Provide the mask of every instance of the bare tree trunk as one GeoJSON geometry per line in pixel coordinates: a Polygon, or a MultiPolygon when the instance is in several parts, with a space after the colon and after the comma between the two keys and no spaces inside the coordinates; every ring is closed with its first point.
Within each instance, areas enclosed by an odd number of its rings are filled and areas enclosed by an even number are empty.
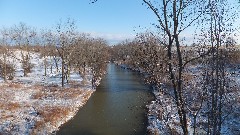
{"type": "Polygon", "coordinates": [[[7,79],[7,70],[6,57],[6,52],[3,53],[4,61],[4,80],[6,83],[7,79]]]}
{"type": "Polygon", "coordinates": [[[47,74],[47,65],[46,56],[44,56],[44,76],[48,75],[47,74]]]}
{"type": "Polygon", "coordinates": [[[65,69],[64,65],[65,66],[63,55],[64,56],[63,54],[65,53],[63,51],[62,54],[63,52],[62,57],[62,87],[64,87],[64,83],[65,75],[64,70],[65,72],[64,67],[65,69]]]}
{"type": "Polygon", "coordinates": [[[55,64],[57,71],[55,72],[59,72],[58,62],[56,56],[53,56],[55,63],[55,64]]]}

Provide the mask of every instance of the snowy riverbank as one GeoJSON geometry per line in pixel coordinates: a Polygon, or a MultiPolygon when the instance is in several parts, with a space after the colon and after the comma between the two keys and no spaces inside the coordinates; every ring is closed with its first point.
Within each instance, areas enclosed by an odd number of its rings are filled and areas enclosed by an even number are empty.
{"type": "Polygon", "coordinates": [[[44,59],[37,53],[30,52],[30,62],[34,65],[30,73],[24,77],[21,62],[18,58],[21,58],[21,53],[27,53],[16,50],[12,52],[14,57],[8,57],[7,63],[12,64],[15,68],[15,75],[14,79],[10,81],[4,82],[3,78],[0,78],[0,85],[1,89],[0,94],[0,134],[14,134],[18,135],[39,134],[50,134],[55,131],[64,123],[71,119],[77,112],[87,101],[95,90],[92,87],[92,75],[90,70],[87,71],[85,77],[80,76],[77,72],[71,71],[69,78],[69,82],[63,89],[61,86],[61,75],[54,66],[54,62],[53,58],[49,57],[45,59],[48,63],[47,76],[44,76],[44,59]],[[50,70],[50,65],[52,66],[50,70]]]}
{"type": "Polygon", "coordinates": [[[68,88],[50,87],[46,87],[37,85],[33,86],[28,86],[24,84],[12,83],[6,84],[1,84],[1,89],[0,104],[1,108],[0,113],[0,133],[5,134],[18,134],[20,135],[25,134],[25,135],[34,133],[43,134],[49,134],[52,132],[57,130],[60,125],[64,123],[70,119],[75,115],[79,108],[83,106],[87,101],[91,95],[94,91],[90,89],[78,88],[68,88]]]}
{"type": "MultiPolygon", "coordinates": [[[[167,91],[167,87],[162,87],[161,89],[153,87],[153,92],[156,98],[155,100],[151,102],[151,104],[147,106],[148,110],[148,127],[149,134],[157,135],[168,134],[183,134],[182,131],[180,124],[179,119],[177,112],[177,108],[172,97],[168,94],[167,94],[162,91],[167,91]]],[[[240,85],[240,68],[236,68],[234,73],[230,73],[231,69],[229,69],[229,76],[232,81],[232,82],[236,83],[237,87],[236,91],[230,89],[230,90],[226,97],[227,98],[231,101],[236,101],[232,103],[232,108],[229,108],[231,112],[226,114],[226,109],[223,114],[224,122],[223,120],[221,134],[226,135],[232,135],[239,134],[240,132],[239,125],[240,127],[240,117],[237,117],[240,115],[240,111],[239,107],[240,103],[240,93],[239,89],[240,85]]],[[[193,134],[193,116],[194,115],[188,114],[188,126],[189,134],[193,134]]],[[[206,131],[201,126],[197,125],[196,129],[196,133],[199,134],[206,134],[206,131]]],[[[197,122],[200,123],[207,123],[207,117],[198,115],[197,122]]],[[[199,74],[197,69],[191,73],[194,74],[199,74]]],[[[204,108],[202,108],[202,110],[207,110],[204,108]]]]}
{"type": "MultiPolygon", "coordinates": [[[[171,93],[168,87],[161,83],[162,88],[157,88],[153,86],[153,92],[155,96],[155,100],[150,103],[152,104],[147,105],[148,111],[148,125],[147,129],[149,134],[157,135],[166,134],[183,134],[182,131],[177,112],[177,108],[171,93]]],[[[225,110],[223,115],[224,119],[222,126],[221,134],[232,135],[240,133],[239,129],[240,123],[239,124],[240,118],[236,116],[240,116],[240,111],[239,107],[240,103],[239,97],[240,93],[239,89],[240,85],[240,68],[238,67],[232,74],[229,68],[228,76],[231,80],[232,83],[236,83],[238,85],[236,90],[230,90],[226,96],[226,98],[234,104],[228,107],[231,111],[227,113],[227,110],[225,110]]],[[[191,91],[194,85],[194,91],[202,90],[200,86],[201,82],[198,81],[201,76],[199,70],[198,71],[199,66],[193,66],[189,68],[189,72],[191,76],[196,76],[195,79],[192,79],[188,82],[192,82],[185,88],[191,91]]],[[[202,124],[207,123],[207,117],[198,115],[196,122],[201,124],[197,125],[196,130],[196,134],[207,134],[203,127],[198,125],[202,124]]],[[[193,127],[194,119],[192,114],[188,111],[188,126],[189,134],[193,134],[193,127]]],[[[124,68],[137,71],[144,75],[144,71],[140,69],[132,68],[127,65],[119,63],[115,63],[124,68]]],[[[201,109],[201,111],[206,110],[206,107],[201,109]]]]}

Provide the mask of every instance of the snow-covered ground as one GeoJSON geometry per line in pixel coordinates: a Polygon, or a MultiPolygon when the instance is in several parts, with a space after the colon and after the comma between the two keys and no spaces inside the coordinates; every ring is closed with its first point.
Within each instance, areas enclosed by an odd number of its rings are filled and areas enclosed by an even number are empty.
{"type": "MultiPolygon", "coordinates": [[[[13,82],[20,82],[26,84],[34,84],[53,85],[61,85],[61,63],[60,58],[56,57],[56,59],[58,66],[58,71],[53,57],[48,56],[44,59],[45,58],[41,57],[39,53],[29,52],[30,58],[30,62],[33,66],[34,67],[30,70],[33,72],[29,73],[25,78],[23,72],[21,60],[22,54],[25,55],[28,53],[26,51],[14,50],[13,50],[11,55],[7,57],[7,63],[12,64],[13,64],[14,67],[16,71],[15,72],[15,76],[13,82]],[[46,73],[47,73],[45,77],[44,75],[44,60],[46,61],[47,69],[46,73]],[[51,65],[52,67],[52,73],[51,70],[51,65]]],[[[72,71],[70,75],[70,80],[75,81],[82,81],[82,77],[76,72],[74,72],[72,71]]],[[[0,56],[1,59],[4,59],[2,58],[4,57],[0,56]]]]}
{"type": "MultiPolygon", "coordinates": [[[[84,105],[94,91],[92,88],[91,83],[92,76],[90,70],[86,75],[85,79],[83,84],[83,78],[76,72],[71,71],[69,82],[65,88],[61,88],[61,74],[57,70],[55,66],[54,61],[52,57],[45,57],[48,64],[47,73],[44,77],[44,58],[41,58],[39,53],[30,52],[30,61],[33,65],[32,72],[25,77],[23,75],[23,71],[21,63],[21,53],[25,53],[18,50],[15,50],[11,52],[12,55],[7,57],[7,63],[13,64],[16,70],[14,79],[10,81],[4,82],[2,77],[0,80],[0,88],[1,86],[0,95],[0,134],[15,134],[19,135],[38,134],[49,134],[57,130],[61,124],[63,124],[74,116],[80,107],[84,105]],[[50,65],[52,65],[52,74],[51,72],[50,65]]],[[[3,58],[1,55],[0,57],[2,60],[3,58]]],[[[59,67],[61,67],[60,62],[59,63],[59,67]]]]}
{"type": "MultiPolygon", "coordinates": [[[[154,102],[153,100],[150,105],[147,106],[148,110],[148,131],[152,134],[156,135],[169,134],[182,134],[182,130],[180,126],[177,110],[176,106],[173,100],[168,94],[164,94],[163,90],[154,87],[154,88],[153,92],[156,98],[154,102]]],[[[227,98],[239,98],[236,100],[234,99],[234,101],[233,108],[228,108],[231,109],[231,113],[222,115],[227,115],[227,116],[223,122],[222,127],[221,134],[227,135],[231,135],[240,134],[240,107],[239,109],[240,103],[240,90],[239,92],[240,84],[240,68],[236,68],[234,73],[229,74],[231,79],[237,84],[237,91],[230,92],[228,96],[231,95],[235,95],[227,98]]],[[[193,116],[187,116],[192,119],[188,119],[189,130],[189,134],[193,134],[193,116]]],[[[197,130],[197,134],[206,134],[206,131],[203,130],[202,127],[197,127],[196,132],[197,130]]],[[[201,118],[197,118],[197,122],[204,123],[206,123],[207,119],[206,117],[199,117],[201,118]]],[[[197,74],[198,70],[193,70],[198,68],[200,67],[193,67],[193,69],[191,69],[193,74],[197,74]]],[[[166,89],[166,86],[161,89],[166,89]]],[[[225,111],[227,112],[227,110],[223,110],[225,111]]]]}

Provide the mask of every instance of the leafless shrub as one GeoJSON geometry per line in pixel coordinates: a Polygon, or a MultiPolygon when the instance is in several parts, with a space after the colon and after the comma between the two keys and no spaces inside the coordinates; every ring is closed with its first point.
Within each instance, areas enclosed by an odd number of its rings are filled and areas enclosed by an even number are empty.
{"type": "Polygon", "coordinates": [[[27,56],[23,58],[22,63],[22,67],[24,72],[24,76],[27,76],[28,73],[31,73],[31,69],[35,66],[30,62],[30,59],[28,55],[25,55],[27,56]]]}
{"type": "Polygon", "coordinates": [[[11,80],[13,80],[15,74],[15,70],[13,65],[11,64],[4,63],[6,64],[4,64],[1,60],[0,62],[0,66],[1,76],[5,78],[6,76],[6,79],[11,80]]]}

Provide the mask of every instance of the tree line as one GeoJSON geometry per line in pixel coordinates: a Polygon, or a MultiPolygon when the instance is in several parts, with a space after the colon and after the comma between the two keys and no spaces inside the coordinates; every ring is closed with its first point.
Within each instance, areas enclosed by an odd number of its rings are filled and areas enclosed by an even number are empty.
{"type": "Polygon", "coordinates": [[[15,69],[14,65],[8,62],[7,58],[15,57],[13,51],[17,50],[21,51],[21,57],[17,58],[21,63],[24,75],[27,76],[31,71],[34,65],[30,61],[31,56],[31,52],[38,52],[44,60],[44,76],[53,73],[53,67],[61,74],[62,82],[62,88],[69,79],[70,71],[77,71],[85,80],[86,69],[90,69],[93,76],[92,80],[93,88],[99,80],[106,71],[106,65],[109,60],[109,54],[108,52],[109,48],[106,41],[100,38],[92,38],[89,34],[83,33],[79,33],[76,28],[75,21],[68,18],[65,22],[61,21],[56,25],[54,29],[45,29],[37,30],[34,28],[29,26],[24,23],[20,23],[11,27],[1,29],[1,43],[0,47],[2,58],[3,58],[0,62],[1,76],[5,81],[14,79],[15,69]],[[49,56],[53,61],[51,64],[47,59],[49,56]],[[50,72],[46,71],[50,68],[50,72]]]}

